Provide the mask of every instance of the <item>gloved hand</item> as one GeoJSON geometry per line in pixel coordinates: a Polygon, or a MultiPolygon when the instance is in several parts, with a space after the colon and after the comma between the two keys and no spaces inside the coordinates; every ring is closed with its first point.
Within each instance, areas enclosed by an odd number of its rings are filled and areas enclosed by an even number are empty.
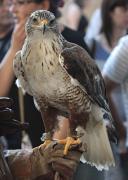
{"type": "Polygon", "coordinates": [[[45,160],[50,167],[52,167],[52,169],[55,173],[55,180],[71,180],[73,177],[75,171],[77,167],[80,160],[81,152],[74,149],[77,149],[77,147],[72,148],[65,157],[63,154],[64,148],[64,146],[63,145],[55,143],[51,143],[50,145],[45,148],[41,148],[42,155],[44,156],[45,160]]]}
{"type": "Polygon", "coordinates": [[[20,150],[6,151],[6,155],[8,164],[11,170],[13,177],[17,180],[34,180],[32,179],[39,180],[55,180],[53,179],[60,180],[71,180],[78,164],[79,162],[80,157],[81,153],[75,150],[71,150],[66,157],[63,154],[64,146],[58,144],[54,142],[53,141],[50,145],[45,148],[42,145],[31,150],[20,150]]]}
{"type": "Polygon", "coordinates": [[[16,132],[17,131],[25,129],[28,127],[28,124],[26,123],[23,124],[18,121],[14,119],[14,113],[12,109],[13,102],[12,99],[11,99],[7,97],[0,97],[0,136],[16,132]]]}

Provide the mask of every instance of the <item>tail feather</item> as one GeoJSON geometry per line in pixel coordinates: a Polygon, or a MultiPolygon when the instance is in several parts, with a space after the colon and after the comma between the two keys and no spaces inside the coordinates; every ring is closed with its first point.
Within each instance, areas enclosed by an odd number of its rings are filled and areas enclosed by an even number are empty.
{"type": "Polygon", "coordinates": [[[81,157],[81,160],[84,164],[85,162],[91,165],[96,167],[99,170],[104,170],[102,169],[108,170],[109,168],[109,166],[114,166],[115,164],[114,158],[113,155],[109,141],[107,134],[106,127],[103,121],[95,122],[95,124],[94,125],[94,121],[90,121],[87,123],[86,130],[80,127],[77,128],[77,132],[80,133],[84,133],[84,135],[80,138],[82,142],[82,147],[85,147],[85,143],[87,147],[87,151],[84,151],[81,157]]]}

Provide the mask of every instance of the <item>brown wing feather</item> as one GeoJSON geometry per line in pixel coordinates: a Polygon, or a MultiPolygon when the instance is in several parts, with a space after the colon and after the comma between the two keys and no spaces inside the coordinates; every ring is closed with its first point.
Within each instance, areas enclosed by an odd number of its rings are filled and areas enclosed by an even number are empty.
{"type": "Polygon", "coordinates": [[[104,81],[100,72],[100,71],[94,61],[88,54],[84,49],[77,45],[66,41],[65,40],[62,55],[64,58],[64,66],[68,73],[74,78],[78,80],[81,85],[85,88],[88,94],[94,102],[98,104],[101,107],[108,111],[109,111],[109,108],[107,103],[106,92],[105,88],[104,81]]]}
{"type": "Polygon", "coordinates": [[[108,132],[109,137],[112,138],[113,138],[113,142],[117,142],[117,136],[116,131],[114,126],[114,122],[109,109],[108,102],[106,95],[106,90],[104,81],[100,71],[95,63],[95,62],[88,54],[84,49],[77,45],[66,41],[65,40],[62,55],[64,58],[64,67],[69,74],[74,78],[78,80],[78,81],[86,90],[86,91],[93,102],[97,104],[101,107],[105,109],[108,113],[104,113],[108,116],[106,118],[110,120],[110,128],[108,132]]]}

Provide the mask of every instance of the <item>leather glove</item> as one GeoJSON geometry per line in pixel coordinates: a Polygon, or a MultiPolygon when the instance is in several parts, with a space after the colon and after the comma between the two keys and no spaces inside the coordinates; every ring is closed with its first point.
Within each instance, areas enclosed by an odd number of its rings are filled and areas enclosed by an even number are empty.
{"type": "Polygon", "coordinates": [[[3,153],[3,149],[1,145],[0,146],[0,180],[13,180],[12,177],[10,170],[4,157],[3,153]]]}
{"type": "Polygon", "coordinates": [[[16,132],[17,131],[25,129],[28,127],[28,123],[23,123],[23,124],[18,121],[14,119],[14,113],[12,109],[13,102],[12,99],[11,99],[7,97],[0,97],[0,136],[16,132]]]}
{"type": "Polygon", "coordinates": [[[13,176],[15,180],[56,180],[69,180],[73,178],[73,175],[79,162],[80,157],[81,153],[77,151],[73,150],[69,151],[68,155],[66,156],[63,155],[64,146],[58,144],[54,142],[53,141],[50,145],[45,148],[42,145],[31,150],[20,150],[6,151],[6,156],[8,164],[11,170],[13,176]]]}
{"type": "Polygon", "coordinates": [[[63,155],[64,147],[63,145],[55,143],[51,143],[50,145],[45,148],[41,148],[41,152],[42,152],[45,159],[45,161],[52,169],[55,173],[55,175],[54,179],[57,180],[71,180],[73,177],[75,171],[78,165],[80,160],[81,152],[74,149],[79,149],[76,147],[72,147],[66,156],[63,155]]]}

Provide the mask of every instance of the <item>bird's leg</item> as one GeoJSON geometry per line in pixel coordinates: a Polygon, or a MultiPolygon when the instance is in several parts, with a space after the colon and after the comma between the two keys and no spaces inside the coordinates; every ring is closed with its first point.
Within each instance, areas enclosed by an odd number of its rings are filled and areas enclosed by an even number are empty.
{"type": "Polygon", "coordinates": [[[71,146],[72,145],[80,145],[81,143],[81,142],[78,135],[77,136],[76,127],[78,126],[78,122],[80,122],[81,116],[78,114],[72,112],[70,117],[69,119],[69,123],[70,129],[68,137],[65,139],[59,140],[58,143],[63,144],[65,144],[64,153],[65,156],[67,154],[69,149],[71,146]]]}
{"type": "Polygon", "coordinates": [[[48,108],[44,110],[45,109],[41,110],[41,115],[44,122],[45,132],[42,137],[41,140],[45,142],[41,145],[46,146],[51,143],[53,134],[54,132],[57,115],[57,110],[55,108],[49,107],[48,108]]]}
{"type": "Polygon", "coordinates": [[[41,136],[41,141],[43,142],[45,142],[41,145],[46,146],[51,143],[51,133],[49,132],[47,133],[43,133],[42,138],[41,136]]]}

